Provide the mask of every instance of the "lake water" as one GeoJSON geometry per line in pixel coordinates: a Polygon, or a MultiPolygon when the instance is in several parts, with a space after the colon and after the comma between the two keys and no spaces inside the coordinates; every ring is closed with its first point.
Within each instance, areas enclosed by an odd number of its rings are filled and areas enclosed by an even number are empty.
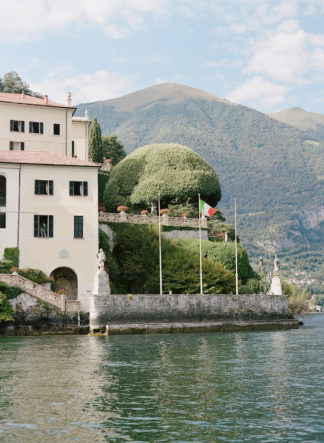
{"type": "Polygon", "coordinates": [[[132,441],[141,442],[258,442],[303,442],[324,441],[324,314],[305,316],[305,326],[298,330],[279,331],[195,334],[113,336],[109,337],[64,336],[0,338],[0,442],[99,442],[103,441],[116,442],[132,441]]]}

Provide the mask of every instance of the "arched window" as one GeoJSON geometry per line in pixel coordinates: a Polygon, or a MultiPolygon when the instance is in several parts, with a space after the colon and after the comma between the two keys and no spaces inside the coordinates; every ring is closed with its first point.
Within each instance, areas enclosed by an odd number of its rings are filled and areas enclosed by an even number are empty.
{"type": "Polygon", "coordinates": [[[0,229],[2,229],[6,228],[6,211],[5,213],[6,207],[6,179],[5,177],[0,175],[0,229]]]}

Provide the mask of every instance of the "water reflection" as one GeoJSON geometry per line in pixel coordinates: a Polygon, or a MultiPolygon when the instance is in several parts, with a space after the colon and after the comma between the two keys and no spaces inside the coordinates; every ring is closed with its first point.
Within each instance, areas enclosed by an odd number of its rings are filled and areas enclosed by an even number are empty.
{"type": "Polygon", "coordinates": [[[0,339],[0,441],[20,442],[69,441],[139,441],[143,442],[198,441],[320,441],[324,432],[322,422],[324,395],[319,386],[324,386],[324,360],[319,350],[322,345],[322,329],[317,326],[299,331],[279,331],[275,332],[138,336],[115,336],[106,338],[88,337],[51,337],[0,339]]]}

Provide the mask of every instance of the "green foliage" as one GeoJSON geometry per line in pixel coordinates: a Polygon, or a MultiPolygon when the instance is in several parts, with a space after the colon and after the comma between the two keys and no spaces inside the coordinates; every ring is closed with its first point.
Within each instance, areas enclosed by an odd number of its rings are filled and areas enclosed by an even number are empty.
{"type": "Polygon", "coordinates": [[[40,284],[50,282],[54,281],[53,280],[53,279],[47,276],[43,271],[35,269],[29,268],[25,269],[18,269],[18,274],[36,283],[40,284]]]}
{"type": "Polygon", "coordinates": [[[15,247],[11,248],[5,248],[4,252],[4,256],[5,260],[9,260],[12,261],[14,267],[15,266],[19,267],[19,248],[15,247]]]}
{"type": "Polygon", "coordinates": [[[310,295],[306,288],[300,289],[295,285],[291,285],[284,281],[283,280],[282,285],[283,293],[288,296],[288,309],[290,314],[295,315],[301,314],[308,310],[308,302],[310,295]]]}
{"type": "Polygon", "coordinates": [[[9,301],[6,296],[2,293],[0,291],[0,323],[2,322],[11,321],[13,320],[13,316],[12,316],[14,311],[9,301]]]}
{"type": "Polygon", "coordinates": [[[217,234],[223,234],[226,232],[228,235],[228,240],[234,241],[235,239],[235,230],[233,226],[224,222],[225,220],[223,221],[211,219],[212,220],[208,220],[208,224],[209,234],[210,237],[217,237],[217,234]]]}
{"type": "Polygon", "coordinates": [[[11,299],[16,297],[20,294],[24,292],[24,290],[18,286],[11,286],[3,282],[0,282],[0,292],[4,294],[7,298],[7,299],[11,299]]]}
{"type": "Polygon", "coordinates": [[[109,136],[111,135],[106,135],[102,137],[102,145],[103,155],[106,159],[110,159],[111,161],[111,165],[114,166],[126,157],[126,153],[124,149],[124,147],[115,135],[109,136]]]}
{"type": "Polygon", "coordinates": [[[61,311],[56,307],[47,302],[39,301],[38,301],[35,307],[30,308],[30,313],[33,314],[37,315],[39,317],[47,323],[49,323],[51,315],[58,315],[61,311]]]}
{"type": "Polygon", "coordinates": [[[170,215],[174,217],[180,217],[183,213],[187,213],[187,218],[198,218],[198,211],[197,204],[195,205],[187,201],[187,202],[176,204],[170,204],[168,205],[168,209],[170,209],[170,215]]]}
{"type": "Polygon", "coordinates": [[[13,262],[10,260],[6,260],[4,261],[0,261],[0,274],[9,274],[10,272],[10,270],[13,266],[13,262]]]}
{"type": "Polygon", "coordinates": [[[100,125],[99,124],[96,118],[95,117],[89,129],[88,139],[89,143],[89,159],[90,159],[94,162],[102,163],[104,155],[103,154],[102,142],[100,125]]]}
{"type": "MultiPolygon", "coordinates": [[[[202,240],[202,252],[204,256],[215,262],[220,264],[229,271],[235,271],[235,244],[232,242],[223,242],[217,243],[205,240],[202,240]]],[[[254,277],[254,273],[249,262],[249,259],[246,251],[242,245],[238,243],[238,271],[239,279],[244,283],[246,283],[248,279],[254,277]]],[[[199,251],[199,240],[189,239],[181,239],[176,242],[181,248],[187,251],[199,251]]]]}
{"type": "Polygon", "coordinates": [[[110,250],[109,239],[107,235],[103,230],[99,229],[99,248],[102,248],[106,256],[105,266],[108,268],[110,278],[112,281],[112,285],[111,289],[113,293],[114,291],[115,293],[116,287],[114,282],[118,279],[119,275],[119,267],[118,263],[116,259],[110,250]]]}
{"type": "Polygon", "coordinates": [[[30,91],[28,83],[22,81],[21,77],[19,76],[17,72],[13,71],[12,71],[5,73],[3,79],[0,78],[0,92],[11,93],[20,93],[24,90],[25,94],[28,95],[36,97],[42,98],[44,97],[40,94],[36,92],[30,91]]]}
{"type": "MultiPolygon", "coordinates": [[[[156,226],[134,225],[124,223],[116,224],[109,224],[116,232],[116,245],[114,249],[114,254],[118,261],[120,272],[117,279],[114,283],[119,292],[144,293],[159,293],[159,275],[158,232],[156,226]]],[[[171,290],[175,293],[199,293],[199,254],[195,252],[190,252],[177,248],[172,241],[162,239],[163,289],[165,293],[171,290]]],[[[204,258],[203,265],[204,293],[228,293],[234,290],[235,282],[233,273],[226,271],[222,266],[204,258]]]]}
{"type": "Polygon", "coordinates": [[[156,202],[159,191],[161,195],[161,206],[166,208],[169,204],[192,203],[198,206],[197,194],[201,192],[201,198],[213,206],[217,204],[221,197],[221,189],[215,172],[211,166],[190,148],[181,145],[169,144],[158,144],[141,147],[123,160],[112,170],[104,195],[104,204],[110,211],[115,211],[117,206],[121,204],[143,209],[152,201],[156,202]]]}
{"type": "Polygon", "coordinates": [[[109,180],[109,173],[103,173],[99,172],[98,175],[98,203],[102,203],[103,202],[103,198],[105,187],[109,180]]]}

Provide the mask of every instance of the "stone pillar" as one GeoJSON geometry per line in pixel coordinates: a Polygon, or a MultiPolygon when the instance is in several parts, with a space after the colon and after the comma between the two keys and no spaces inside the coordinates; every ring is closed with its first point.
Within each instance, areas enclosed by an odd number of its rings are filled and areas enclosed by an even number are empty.
{"type": "Polygon", "coordinates": [[[268,294],[271,295],[283,295],[282,288],[279,271],[280,269],[280,264],[279,260],[276,256],[274,260],[274,271],[272,279],[271,284],[270,290],[268,294]]]}
{"type": "Polygon", "coordinates": [[[97,322],[98,315],[98,311],[96,307],[96,301],[102,297],[108,297],[110,294],[110,288],[109,277],[107,273],[103,270],[98,270],[95,275],[94,282],[93,292],[90,298],[90,310],[89,317],[90,329],[90,333],[92,333],[96,326],[97,322]]]}

